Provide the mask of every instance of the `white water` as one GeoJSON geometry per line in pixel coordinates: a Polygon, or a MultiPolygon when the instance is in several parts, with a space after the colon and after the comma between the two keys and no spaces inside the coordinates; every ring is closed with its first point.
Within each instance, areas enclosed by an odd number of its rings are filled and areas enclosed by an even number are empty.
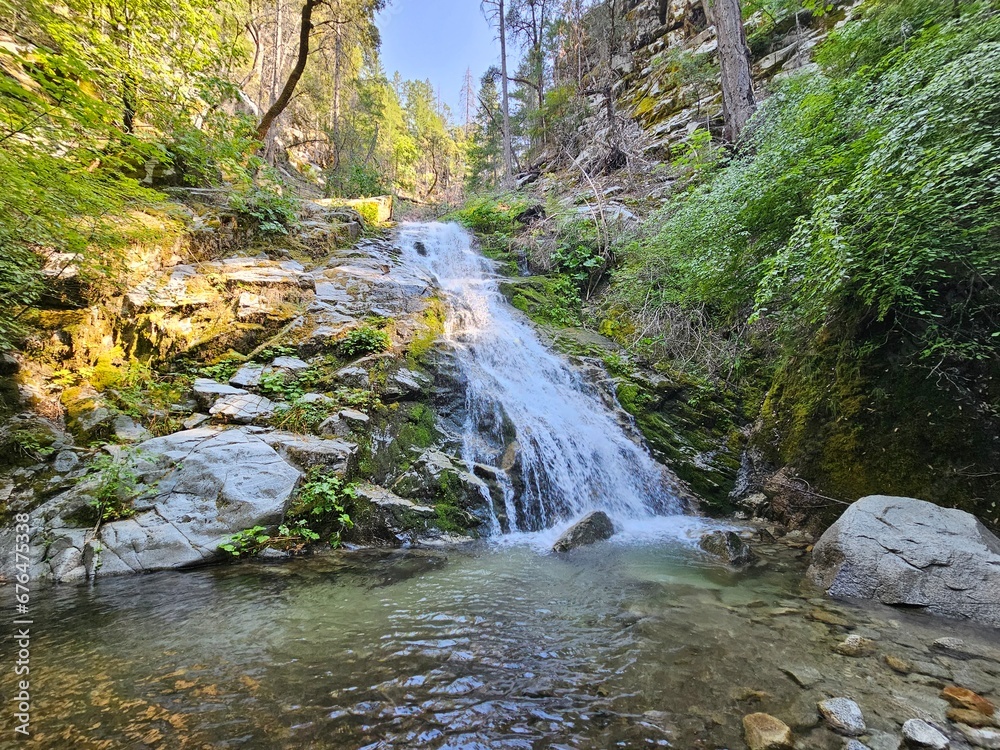
{"type": "MultiPolygon", "coordinates": [[[[424,268],[436,279],[449,304],[445,338],[454,347],[458,364],[468,381],[467,417],[463,430],[463,459],[498,466],[509,442],[511,424],[516,432],[521,483],[507,483],[507,532],[541,532],[545,539],[585,512],[604,509],[622,528],[645,532],[664,526],[662,517],[681,514],[681,504],[671,489],[672,476],[624,432],[613,412],[566,361],[543,345],[529,322],[503,299],[491,261],[473,251],[470,234],[456,224],[402,224],[398,236],[406,262],[424,268]]],[[[691,524],[681,522],[675,532],[691,524]]]]}

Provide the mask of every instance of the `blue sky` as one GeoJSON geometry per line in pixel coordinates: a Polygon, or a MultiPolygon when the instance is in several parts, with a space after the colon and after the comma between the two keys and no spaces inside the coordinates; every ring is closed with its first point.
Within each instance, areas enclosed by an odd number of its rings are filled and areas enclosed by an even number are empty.
{"type": "Polygon", "coordinates": [[[467,68],[471,68],[475,83],[487,68],[499,61],[499,45],[494,40],[494,34],[481,13],[479,0],[390,0],[390,6],[381,13],[378,22],[382,40],[381,51],[382,62],[388,77],[398,70],[405,79],[430,79],[444,101],[452,108],[456,121],[464,121],[464,111],[460,112],[460,93],[467,68]]]}

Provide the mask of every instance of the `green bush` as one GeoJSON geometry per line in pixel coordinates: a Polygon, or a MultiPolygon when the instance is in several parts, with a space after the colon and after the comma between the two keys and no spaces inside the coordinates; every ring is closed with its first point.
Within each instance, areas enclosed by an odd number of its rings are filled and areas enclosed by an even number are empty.
{"type": "Polygon", "coordinates": [[[946,357],[966,361],[997,356],[1000,310],[996,282],[1000,274],[1000,197],[996,188],[1000,158],[994,127],[1000,116],[1000,18],[976,3],[963,4],[963,17],[954,20],[952,3],[910,0],[904,3],[867,3],[862,20],[847,24],[825,46],[820,57],[842,77],[807,72],[783,83],[757,114],[745,155],[713,173],[704,184],[678,197],[647,223],[640,237],[621,248],[624,265],[617,273],[611,306],[652,317],[670,306],[703,311],[718,325],[740,325],[749,319],[780,321],[788,342],[836,318],[881,321],[918,343],[909,361],[946,357]],[[901,12],[913,19],[905,34],[896,23],[901,12]],[[893,23],[898,35],[886,34],[893,23]]]}
{"type": "Polygon", "coordinates": [[[229,204],[231,208],[252,221],[257,229],[263,234],[287,234],[289,228],[297,222],[298,201],[293,197],[286,195],[280,183],[266,182],[250,185],[230,195],[229,204]]]}
{"type": "Polygon", "coordinates": [[[386,350],[390,347],[391,341],[387,332],[378,328],[368,325],[350,331],[337,345],[338,354],[348,358],[354,358],[368,354],[381,352],[386,350]]]}
{"type": "Polygon", "coordinates": [[[517,231],[521,224],[518,217],[531,205],[531,201],[526,197],[511,193],[495,196],[480,196],[471,198],[463,207],[446,218],[455,220],[476,233],[487,234],[497,233],[510,235],[517,231]]]}

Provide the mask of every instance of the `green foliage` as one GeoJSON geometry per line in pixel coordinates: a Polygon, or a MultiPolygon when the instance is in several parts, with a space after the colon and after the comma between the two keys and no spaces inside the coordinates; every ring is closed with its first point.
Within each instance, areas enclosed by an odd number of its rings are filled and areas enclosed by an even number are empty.
{"type": "Polygon", "coordinates": [[[124,453],[119,456],[101,455],[90,464],[88,471],[98,474],[98,484],[89,505],[94,522],[98,523],[109,522],[131,517],[135,514],[133,504],[139,490],[139,477],[136,473],[133,454],[124,453]]]}
{"type": "Polygon", "coordinates": [[[507,193],[496,196],[483,195],[474,197],[467,201],[463,207],[446,218],[455,220],[478,234],[495,234],[512,235],[521,225],[520,216],[532,203],[527,197],[514,193],[507,193]]]}
{"type": "Polygon", "coordinates": [[[235,557],[255,554],[265,547],[271,540],[271,536],[263,526],[255,526],[231,535],[227,541],[219,545],[219,549],[224,551],[235,557]]]}
{"type": "Polygon", "coordinates": [[[249,184],[242,189],[231,194],[229,201],[230,207],[251,220],[262,234],[287,234],[289,228],[297,222],[298,200],[287,194],[279,182],[268,181],[249,184]]]}
{"type": "Polygon", "coordinates": [[[240,367],[243,358],[232,357],[228,357],[209,365],[199,367],[197,371],[200,376],[225,383],[229,381],[240,367]]]}
{"type": "Polygon", "coordinates": [[[354,524],[348,512],[348,507],[356,496],[356,489],[354,485],[331,473],[327,473],[321,468],[317,467],[310,471],[306,481],[302,486],[288,514],[293,523],[305,522],[302,526],[309,524],[314,528],[322,530],[333,546],[339,545],[341,531],[352,528],[354,524]]]}
{"type": "Polygon", "coordinates": [[[235,533],[218,548],[234,557],[255,555],[266,547],[297,551],[326,537],[334,548],[339,545],[341,532],[354,526],[347,510],[348,504],[354,499],[356,492],[353,485],[332,474],[325,474],[321,468],[311,470],[284,522],[277,527],[276,534],[261,525],[235,533]]]}
{"type": "Polygon", "coordinates": [[[337,351],[341,356],[352,359],[368,354],[381,352],[387,350],[391,344],[389,334],[385,331],[370,325],[365,325],[351,331],[338,342],[337,351]]]}

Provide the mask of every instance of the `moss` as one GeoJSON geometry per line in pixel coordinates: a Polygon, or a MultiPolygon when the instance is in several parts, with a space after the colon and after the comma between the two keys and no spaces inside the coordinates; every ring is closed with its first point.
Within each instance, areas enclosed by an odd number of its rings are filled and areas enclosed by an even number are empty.
{"type": "Polygon", "coordinates": [[[481,522],[473,515],[461,507],[462,499],[461,481],[455,473],[449,471],[444,471],[440,475],[438,487],[438,495],[435,500],[434,507],[437,514],[436,526],[444,532],[476,535],[475,529],[481,522]]]}
{"type": "Polygon", "coordinates": [[[739,419],[739,408],[732,393],[703,384],[685,383],[682,378],[662,380],[654,383],[637,376],[617,376],[615,382],[619,403],[633,417],[657,458],[664,463],[697,494],[709,512],[722,514],[732,510],[729,498],[738,473],[743,440],[736,426],[739,419]]]}
{"type": "MultiPolygon", "coordinates": [[[[867,494],[904,495],[971,512],[995,528],[1000,526],[1000,478],[995,471],[1000,462],[1000,436],[996,422],[987,414],[962,406],[962,397],[951,391],[949,382],[928,377],[921,369],[899,367],[888,361],[884,352],[872,354],[855,341],[824,332],[806,354],[787,357],[775,378],[761,409],[762,428],[755,441],[765,458],[775,465],[790,466],[819,493],[850,502],[867,494]]],[[[832,521],[838,512],[834,509],[824,521],[832,521]]]]}
{"type": "Polygon", "coordinates": [[[575,285],[566,277],[558,274],[551,276],[537,276],[503,280],[500,284],[500,291],[515,308],[523,312],[534,321],[543,325],[576,326],[581,323],[581,304],[575,285]]]}
{"type": "Polygon", "coordinates": [[[420,315],[420,322],[423,328],[415,337],[407,349],[407,359],[411,366],[418,367],[425,361],[426,357],[432,350],[438,338],[444,333],[447,310],[443,301],[440,297],[434,296],[429,299],[425,308],[420,315]]]}
{"type": "Polygon", "coordinates": [[[406,402],[390,405],[380,410],[374,415],[376,422],[372,431],[392,436],[391,440],[376,447],[368,439],[359,445],[359,472],[362,477],[381,484],[399,476],[409,468],[415,455],[436,443],[441,437],[435,425],[436,417],[432,409],[424,404],[406,402]]]}

